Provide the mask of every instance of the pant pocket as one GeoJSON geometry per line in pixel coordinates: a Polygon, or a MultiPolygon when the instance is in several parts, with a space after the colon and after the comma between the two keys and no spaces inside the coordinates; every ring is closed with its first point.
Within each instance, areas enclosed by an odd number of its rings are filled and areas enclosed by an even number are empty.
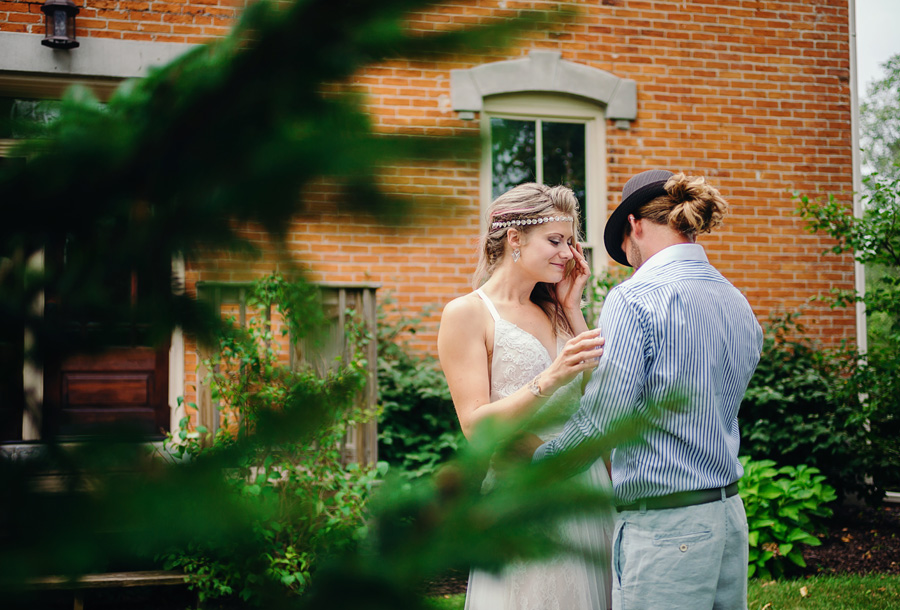
{"type": "Polygon", "coordinates": [[[623,547],[622,541],[624,537],[624,531],[627,523],[623,521],[617,525],[614,535],[612,549],[612,568],[615,586],[621,589],[622,581],[621,583],[623,564],[624,564],[623,547]]]}
{"type": "Polygon", "coordinates": [[[674,535],[667,534],[663,534],[655,536],[652,541],[653,546],[658,547],[669,547],[676,548],[684,553],[696,544],[711,538],[713,534],[708,530],[674,535]]]}

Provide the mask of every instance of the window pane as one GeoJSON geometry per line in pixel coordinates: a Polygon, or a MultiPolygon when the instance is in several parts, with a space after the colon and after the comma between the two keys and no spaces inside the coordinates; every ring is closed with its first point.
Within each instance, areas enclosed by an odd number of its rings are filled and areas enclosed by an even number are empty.
{"type": "Polygon", "coordinates": [[[581,214],[581,224],[580,229],[582,237],[586,236],[586,192],[585,123],[563,123],[542,121],[543,179],[545,184],[553,186],[561,184],[572,189],[577,197],[581,214]]]}
{"type": "Polygon", "coordinates": [[[535,122],[497,118],[491,118],[492,176],[492,199],[497,197],[516,185],[536,180],[535,122]]]}
{"type": "Polygon", "coordinates": [[[0,138],[22,138],[38,136],[43,133],[43,128],[59,116],[61,102],[54,100],[36,100],[0,97],[0,138]]]}

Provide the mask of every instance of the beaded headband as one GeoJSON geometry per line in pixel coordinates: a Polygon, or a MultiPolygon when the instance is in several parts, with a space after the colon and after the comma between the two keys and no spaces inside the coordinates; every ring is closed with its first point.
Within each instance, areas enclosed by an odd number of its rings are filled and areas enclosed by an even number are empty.
{"type": "Polygon", "coordinates": [[[571,216],[552,216],[550,217],[543,217],[527,219],[520,219],[508,221],[503,221],[493,222],[491,226],[492,229],[504,228],[516,225],[529,225],[542,224],[546,222],[558,222],[556,221],[570,222],[574,220],[571,216]]]}

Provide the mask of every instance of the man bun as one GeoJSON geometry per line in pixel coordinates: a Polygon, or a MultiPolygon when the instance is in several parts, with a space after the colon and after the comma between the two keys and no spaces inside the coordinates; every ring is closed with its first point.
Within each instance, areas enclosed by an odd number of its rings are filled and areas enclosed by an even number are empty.
{"type": "Polygon", "coordinates": [[[667,215],[667,225],[686,236],[693,237],[701,233],[708,233],[721,224],[728,210],[728,203],[714,187],[702,176],[687,176],[682,171],[670,177],[664,186],[672,205],[667,215]]]}

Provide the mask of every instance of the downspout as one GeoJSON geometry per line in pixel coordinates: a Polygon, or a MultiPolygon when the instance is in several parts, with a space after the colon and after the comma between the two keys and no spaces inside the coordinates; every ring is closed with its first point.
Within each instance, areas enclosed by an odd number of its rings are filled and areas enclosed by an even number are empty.
{"type": "MultiPolygon", "coordinates": [[[[861,198],[862,183],[861,170],[859,105],[856,43],[857,39],[856,30],[856,0],[849,0],[849,37],[850,59],[850,90],[852,162],[853,206],[854,217],[859,218],[863,217],[863,208],[861,198]]],[[[864,302],[856,302],[856,330],[858,351],[863,355],[867,350],[867,328],[864,302]]],[[[863,265],[854,260],[855,280],[855,290],[861,296],[865,295],[865,269],[863,265]]]]}

